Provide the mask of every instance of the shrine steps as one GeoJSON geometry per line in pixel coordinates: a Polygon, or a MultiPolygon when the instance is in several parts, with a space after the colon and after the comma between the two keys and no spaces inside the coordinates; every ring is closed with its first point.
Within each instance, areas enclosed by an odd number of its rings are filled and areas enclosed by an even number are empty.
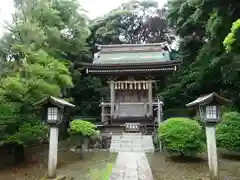
{"type": "Polygon", "coordinates": [[[154,152],[154,147],[152,137],[151,135],[143,135],[140,133],[124,133],[121,135],[112,135],[111,143],[110,148],[110,152],[150,152],[154,152]]]}

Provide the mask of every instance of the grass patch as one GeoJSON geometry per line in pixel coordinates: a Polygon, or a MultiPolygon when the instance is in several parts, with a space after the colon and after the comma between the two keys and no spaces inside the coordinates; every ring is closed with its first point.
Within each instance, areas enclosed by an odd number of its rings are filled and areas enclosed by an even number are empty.
{"type": "Polygon", "coordinates": [[[93,180],[109,180],[112,173],[112,168],[113,170],[114,163],[107,163],[106,167],[102,170],[93,170],[90,174],[90,178],[93,180]]]}

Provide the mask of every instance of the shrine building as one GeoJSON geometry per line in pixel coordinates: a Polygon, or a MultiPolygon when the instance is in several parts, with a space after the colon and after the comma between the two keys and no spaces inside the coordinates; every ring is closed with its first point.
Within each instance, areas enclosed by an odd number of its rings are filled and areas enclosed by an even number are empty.
{"type": "Polygon", "coordinates": [[[160,85],[162,80],[171,73],[177,70],[180,63],[178,60],[171,60],[168,48],[162,44],[158,43],[152,44],[133,44],[111,45],[102,45],[99,52],[95,54],[93,63],[85,63],[83,64],[85,72],[90,75],[105,79],[109,88],[109,97],[105,99],[100,100],[101,114],[101,124],[98,125],[102,133],[140,132],[146,134],[151,134],[162,120],[162,112],[163,100],[161,97],[157,97],[156,92],[156,80],[160,85]]]}

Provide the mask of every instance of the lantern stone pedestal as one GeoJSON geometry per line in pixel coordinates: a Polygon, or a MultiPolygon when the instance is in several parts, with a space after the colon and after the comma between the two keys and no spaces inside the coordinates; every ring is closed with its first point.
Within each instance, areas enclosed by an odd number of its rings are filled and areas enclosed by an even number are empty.
{"type": "Polygon", "coordinates": [[[207,141],[208,157],[208,161],[210,173],[211,180],[218,180],[219,175],[218,166],[218,158],[217,154],[216,139],[216,130],[215,125],[208,125],[207,123],[206,128],[206,137],[207,141]]]}
{"type": "Polygon", "coordinates": [[[158,133],[160,133],[158,131],[162,123],[162,108],[163,104],[160,100],[160,98],[158,98],[158,106],[157,110],[158,108],[157,112],[158,126],[157,133],[157,137],[159,145],[159,151],[162,152],[163,150],[162,143],[158,133]]]}
{"type": "Polygon", "coordinates": [[[56,126],[51,125],[50,128],[49,146],[49,150],[48,167],[48,178],[55,178],[56,176],[57,163],[58,153],[58,136],[59,128],[55,125],[56,126]]]}
{"type": "MultiPolygon", "coordinates": [[[[57,177],[50,180],[61,180],[72,179],[74,178],[63,176],[57,176],[57,177]]],[[[45,177],[41,180],[48,180],[50,178],[45,177]]]]}

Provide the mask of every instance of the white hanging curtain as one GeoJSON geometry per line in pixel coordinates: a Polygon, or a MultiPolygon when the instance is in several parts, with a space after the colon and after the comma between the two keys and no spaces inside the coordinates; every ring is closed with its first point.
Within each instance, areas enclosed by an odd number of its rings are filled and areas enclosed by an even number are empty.
{"type": "Polygon", "coordinates": [[[141,83],[138,83],[138,88],[140,91],[141,87],[141,83]]]}
{"type": "Polygon", "coordinates": [[[132,90],[133,88],[133,84],[134,83],[130,82],[129,89],[132,90]]]}
{"type": "Polygon", "coordinates": [[[124,89],[124,84],[123,83],[119,83],[121,84],[121,89],[124,89]]]}
{"type": "Polygon", "coordinates": [[[128,89],[128,84],[126,80],[125,83],[125,89],[128,89]]]}
{"type": "Polygon", "coordinates": [[[143,81],[143,89],[145,90],[146,89],[146,85],[143,81]]]}

